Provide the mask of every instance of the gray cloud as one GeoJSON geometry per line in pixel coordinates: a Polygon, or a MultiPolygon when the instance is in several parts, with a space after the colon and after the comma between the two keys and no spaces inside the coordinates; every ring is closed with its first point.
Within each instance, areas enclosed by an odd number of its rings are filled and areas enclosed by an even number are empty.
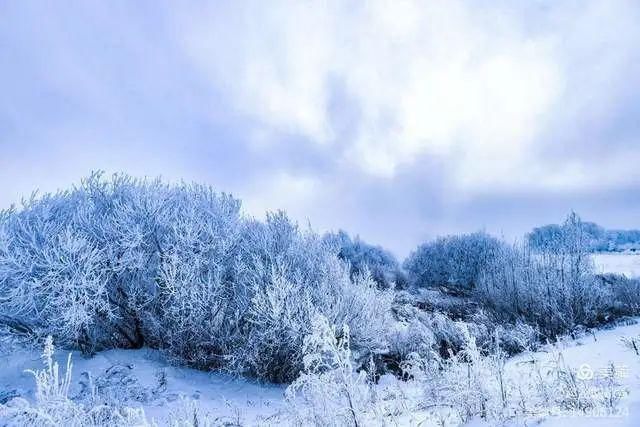
{"type": "Polygon", "coordinates": [[[4,207],[37,188],[49,190],[67,186],[95,169],[206,182],[244,198],[247,211],[257,216],[266,209],[286,208],[293,216],[320,229],[345,228],[405,255],[417,242],[439,234],[484,229],[513,238],[535,224],[559,220],[570,208],[611,227],[633,227],[640,209],[640,146],[638,142],[640,117],[640,54],[638,21],[640,8],[636,2],[495,2],[480,9],[476,2],[370,2],[351,9],[340,1],[313,4],[249,2],[219,5],[131,2],[45,4],[26,1],[0,4],[0,147],[0,204],[4,207]]]}

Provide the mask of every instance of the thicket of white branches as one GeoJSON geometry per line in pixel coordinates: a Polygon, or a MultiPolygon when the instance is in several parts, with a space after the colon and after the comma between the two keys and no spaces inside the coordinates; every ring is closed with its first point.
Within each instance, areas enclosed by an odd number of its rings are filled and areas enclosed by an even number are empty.
{"type": "Polygon", "coordinates": [[[0,311],[15,324],[53,336],[63,344],[77,346],[86,352],[115,347],[139,348],[144,345],[161,348],[184,363],[203,368],[223,368],[276,381],[293,381],[302,366],[302,346],[313,316],[319,313],[334,322],[351,326],[353,348],[364,355],[384,347],[383,336],[390,318],[391,293],[378,290],[370,276],[350,277],[349,267],[337,258],[337,249],[312,231],[302,231],[282,213],[269,214],[264,223],[241,215],[240,202],[227,194],[217,193],[207,186],[185,184],[169,185],[156,181],[136,180],[120,174],[108,180],[96,173],[72,190],[30,198],[21,208],[2,212],[0,219],[0,311]]]}
{"type": "Polygon", "coordinates": [[[394,255],[390,252],[379,246],[375,246],[367,243],[358,237],[352,238],[345,231],[341,230],[336,233],[328,233],[322,238],[330,244],[335,245],[339,248],[338,255],[339,258],[349,263],[352,277],[359,274],[369,273],[378,286],[382,288],[388,288],[393,287],[397,289],[405,288],[407,285],[405,275],[394,255]]]}
{"type": "Polygon", "coordinates": [[[474,289],[482,271],[500,249],[502,245],[500,241],[483,232],[469,234],[441,237],[431,242],[423,243],[403,262],[411,284],[418,287],[442,287],[454,293],[465,293],[474,289]]]}
{"type": "MultiPolygon", "coordinates": [[[[507,355],[533,348],[541,341],[640,311],[640,282],[623,277],[595,275],[589,252],[589,228],[574,213],[541,245],[508,245],[484,233],[447,237],[420,246],[404,264],[411,290],[398,291],[392,284],[404,283],[404,274],[390,253],[343,234],[321,236],[309,229],[301,229],[282,212],[270,213],[263,222],[243,215],[239,199],[196,184],[172,185],[118,175],[108,180],[96,173],[69,191],[32,197],[19,208],[0,212],[0,327],[23,334],[53,335],[58,343],[90,352],[111,348],[157,347],[179,362],[203,369],[221,369],[278,382],[288,382],[289,416],[294,423],[322,425],[369,425],[423,421],[426,416],[441,424],[464,422],[476,417],[499,422],[553,408],[578,411],[618,405],[610,396],[620,386],[612,381],[592,385],[576,381],[575,372],[558,358],[550,369],[533,366],[524,380],[505,370],[507,355]],[[399,377],[394,387],[383,389],[376,382],[389,372],[399,377]]],[[[99,426],[103,416],[110,423],[146,422],[142,414],[93,402],[87,405],[67,399],[69,377],[61,377],[46,348],[46,369],[35,373],[38,388],[35,406],[21,399],[1,408],[10,417],[44,417],[52,422],[99,426]]]]}
{"type": "Polygon", "coordinates": [[[606,320],[617,301],[611,287],[596,278],[588,244],[588,233],[577,215],[570,214],[555,242],[540,250],[532,251],[526,246],[503,247],[491,260],[481,274],[476,290],[476,296],[483,306],[493,311],[500,321],[513,321],[523,319],[538,326],[546,337],[553,338],[559,334],[566,333],[579,325],[594,326],[606,320]]]}
{"type": "Polygon", "coordinates": [[[455,300],[452,307],[435,307],[477,322],[472,312],[479,308],[489,315],[494,325],[515,325],[523,322],[539,330],[542,338],[555,339],[558,335],[568,333],[578,326],[593,327],[624,315],[635,315],[639,313],[640,297],[634,290],[638,287],[637,281],[614,275],[599,276],[595,273],[590,251],[590,224],[582,222],[576,214],[571,213],[564,224],[548,235],[544,245],[517,244],[508,245],[482,233],[444,238],[421,246],[404,262],[410,281],[418,286],[441,289],[467,298],[455,300]]]}

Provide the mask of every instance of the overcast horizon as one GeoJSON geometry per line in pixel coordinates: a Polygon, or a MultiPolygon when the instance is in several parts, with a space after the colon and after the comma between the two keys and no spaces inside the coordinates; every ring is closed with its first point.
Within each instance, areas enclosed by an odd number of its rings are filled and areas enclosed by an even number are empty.
{"type": "Polygon", "coordinates": [[[94,170],[205,183],[242,199],[246,212],[259,217],[267,210],[285,209],[291,217],[320,231],[343,229],[404,256],[418,244],[437,235],[484,230],[511,240],[540,224],[561,222],[571,210],[608,228],[640,228],[640,1],[490,2],[479,7],[473,2],[240,2],[220,3],[7,1],[0,4],[0,209],[5,208],[35,190],[48,191],[69,187],[94,170]]]}

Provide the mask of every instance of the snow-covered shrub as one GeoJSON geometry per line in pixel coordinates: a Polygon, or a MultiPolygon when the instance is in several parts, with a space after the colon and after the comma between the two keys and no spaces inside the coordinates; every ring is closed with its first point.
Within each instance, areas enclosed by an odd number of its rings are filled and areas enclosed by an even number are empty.
{"type": "Polygon", "coordinates": [[[335,324],[347,324],[351,331],[351,344],[355,353],[365,358],[384,349],[386,345],[384,337],[390,318],[392,291],[379,290],[369,276],[356,275],[351,279],[348,266],[335,256],[334,247],[311,232],[301,232],[283,213],[268,215],[266,223],[255,223],[243,244],[239,263],[240,269],[237,280],[250,298],[242,309],[244,313],[242,320],[245,332],[238,342],[235,351],[230,354],[235,369],[275,381],[290,381],[294,379],[302,367],[303,343],[305,336],[311,332],[311,321],[319,313],[335,324]]]}
{"type": "Polygon", "coordinates": [[[147,303],[148,321],[144,323],[148,337],[179,360],[200,368],[216,368],[223,365],[225,354],[240,333],[237,316],[245,310],[249,295],[234,280],[234,269],[237,262],[237,249],[241,242],[244,224],[240,214],[240,203],[229,196],[213,192],[210,188],[194,185],[184,192],[182,188],[171,189],[165,196],[165,201],[158,214],[155,242],[155,255],[158,259],[153,299],[147,303]]]}
{"type": "Polygon", "coordinates": [[[409,283],[419,287],[441,287],[457,294],[464,294],[474,289],[477,283],[479,275],[487,263],[493,258],[494,252],[502,248],[502,243],[498,240],[483,232],[478,232],[471,234],[442,237],[433,242],[422,244],[410,255],[404,263],[404,267],[407,272],[409,283]]]}
{"type": "Polygon", "coordinates": [[[416,353],[411,354],[402,365],[408,380],[407,387],[421,389],[421,395],[414,411],[423,411],[428,418],[440,425],[461,425],[475,418],[481,418],[490,422],[503,421],[510,416],[513,397],[513,389],[515,382],[509,377],[506,367],[506,354],[496,347],[488,355],[476,345],[475,340],[468,331],[463,330],[464,342],[461,350],[455,354],[451,353],[445,358],[436,354],[428,358],[422,357],[416,353]]]}
{"type": "Polygon", "coordinates": [[[79,213],[79,198],[64,194],[48,196],[38,201],[33,199],[26,203],[24,211],[4,216],[0,225],[2,240],[0,247],[0,304],[2,312],[34,328],[39,327],[45,329],[66,341],[76,341],[86,331],[93,327],[98,312],[108,316],[112,315],[106,288],[106,275],[101,264],[102,250],[90,240],[86,234],[77,232],[67,219],[79,213]]]}
{"type": "Polygon", "coordinates": [[[291,381],[302,367],[302,343],[316,312],[339,324],[345,323],[351,328],[353,349],[363,358],[385,348],[384,337],[389,318],[392,291],[379,290],[367,274],[351,275],[347,264],[338,258],[338,249],[310,230],[302,231],[282,213],[269,214],[263,223],[241,215],[239,200],[201,185],[191,184],[166,185],[158,180],[136,180],[121,174],[107,180],[96,173],[71,190],[28,200],[20,210],[8,210],[0,213],[0,313],[12,323],[55,336],[58,341],[87,352],[107,348],[138,348],[144,345],[162,349],[179,361],[202,369],[222,368],[277,381],[291,381]]]}
{"type": "Polygon", "coordinates": [[[368,272],[379,287],[386,288],[392,287],[403,288],[406,286],[406,277],[394,255],[380,246],[376,246],[366,243],[357,236],[353,239],[344,231],[341,230],[336,233],[328,233],[323,237],[328,243],[338,246],[338,257],[343,260],[349,263],[352,277],[356,275],[361,275],[368,272]]]}
{"type": "Polygon", "coordinates": [[[476,299],[501,322],[514,323],[521,321],[537,326],[545,337],[554,338],[558,335],[568,332],[578,325],[592,326],[604,321],[611,305],[611,292],[595,278],[593,265],[588,250],[586,235],[582,228],[582,224],[577,216],[571,215],[567,220],[561,236],[563,242],[548,246],[549,250],[533,252],[527,247],[515,246],[501,248],[482,271],[474,294],[476,299]]]}
{"type": "Polygon", "coordinates": [[[467,328],[471,336],[476,340],[476,344],[486,352],[498,348],[510,355],[516,354],[525,351],[537,349],[542,341],[540,332],[535,325],[532,325],[520,320],[513,323],[507,323],[502,321],[490,311],[480,310],[465,322],[467,328]]]}
{"type": "Polygon", "coordinates": [[[640,280],[628,278],[623,275],[613,274],[604,274],[597,277],[603,287],[609,289],[612,295],[612,301],[611,314],[614,316],[637,316],[640,312],[640,280]]]}
{"type": "Polygon", "coordinates": [[[511,355],[523,352],[537,349],[540,343],[540,334],[536,327],[520,321],[513,324],[498,325],[494,330],[494,338],[497,344],[502,350],[511,355]]]}
{"type": "Polygon", "coordinates": [[[350,425],[357,426],[369,425],[374,415],[374,399],[373,386],[366,371],[356,372],[352,359],[349,342],[350,337],[349,328],[345,325],[340,331],[323,316],[319,315],[312,320],[312,333],[305,338],[304,372],[287,389],[286,394],[289,410],[295,422],[301,425],[334,426],[350,425]]]}
{"type": "MultiPolygon", "coordinates": [[[[465,236],[443,238],[420,247],[404,262],[411,281],[418,286],[436,286],[442,291],[425,299],[419,308],[443,312],[456,319],[469,322],[483,310],[490,314],[494,325],[519,325],[520,331],[531,337],[534,331],[526,331],[521,327],[525,323],[540,331],[540,338],[554,339],[558,335],[568,333],[579,325],[594,326],[611,320],[618,316],[638,313],[640,303],[635,281],[626,281],[604,276],[596,277],[590,252],[593,233],[592,224],[584,222],[573,212],[561,226],[544,228],[529,236],[529,243],[509,246],[481,233],[465,236]]],[[[522,346],[514,341],[509,353],[522,346]]]]}
{"type": "Polygon", "coordinates": [[[464,348],[467,338],[467,334],[469,333],[468,326],[465,322],[453,321],[447,315],[436,312],[434,313],[426,313],[420,316],[420,320],[431,329],[435,337],[437,349],[442,356],[447,357],[452,353],[456,353],[464,348]]]}
{"type": "Polygon", "coordinates": [[[389,333],[387,338],[389,345],[389,354],[398,357],[400,361],[407,359],[410,354],[417,354],[426,357],[434,351],[437,347],[436,338],[432,329],[428,327],[426,323],[414,318],[407,323],[403,322],[397,322],[389,333]]]}
{"type": "MultiPolygon", "coordinates": [[[[164,205],[169,187],[157,181],[137,181],[125,176],[116,176],[111,180],[104,180],[100,174],[94,174],[72,190],[27,200],[20,211],[12,211],[3,218],[0,224],[4,242],[0,247],[0,303],[6,313],[33,327],[39,327],[56,336],[59,341],[66,344],[76,344],[85,351],[116,346],[121,347],[140,347],[144,342],[143,333],[144,307],[155,294],[155,281],[159,261],[157,245],[159,208],[164,205]]],[[[183,186],[173,190],[189,193],[189,188],[183,186]]]]}
{"type": "Polygon", "coordinates": [[[449,389],[444,392],[442,396],[445,402],[456,410],[462,422],[466,422],[479,415],[482,419],[492,418],[499,418],[499,412],[506,404],[506,393],[503,374],[504,359],[500,357],[493,359],[483,357],[473,339],[469,335],[464,347],[461,351],[445,361],[444,376],[444,383],[449,389]],[[500,391],[496,386],[501,387],[500,391]]]}
{"type": "MultiPolygon", "coordinates": [[[[640,250],[640,230],[607,230],[597,224],[590,222],[583,222],[585,230],[589,240],[588,244],[589,250],[594,252],[629,251],[635,251],[640,250]]],[[[557,244],[559,235],[563,232],[564,225],[552,224],[534,228],[527,236],[528,241],[531,246],[536,249],[545,249],[557,244]]]]}
{"type": "Polygon", "coordinates": [[[406,309],[401,320],[393,323],[387,334],[388,350],[385,355],[392,369],[399,366],[410,354],[414,353],[425,359],[430,359],[437,355],[446,358],[464,348],[466,340],[466,334],[470,334],[479,342],[487,341],[488,330],[482,323],[455,321],[445,314],[437,312],[428,312],[413,308],[413,310],[406,309]]]}
{"type": "Polygon", "coordinates": [[[5,312],[26,323],[44,328],[66,344],[76,344],[85,351],[114,347],[139,347],[146,343],[158,345],[163,311],[171,301],[171,285],[184,288],[177,277],[170,285],[162,280],[175,259],[201,267],[196,282],[190,282],[185,291],[194,293],[206,276],[216,276],[206,268],[221,265],[220,253],[233,244],[234,222],[240,222],[239,202],[229,196],[213,192],[209,187],[185,184],[170,186],[157,181],[139,181],[120,174],[107,181],[99,174],[94,174],[72,190],[29,200],[20,211],[6,212],[0,223],[0,303],[5,312]],[[160,295],[164,289],[168,295],[160,295]]]}

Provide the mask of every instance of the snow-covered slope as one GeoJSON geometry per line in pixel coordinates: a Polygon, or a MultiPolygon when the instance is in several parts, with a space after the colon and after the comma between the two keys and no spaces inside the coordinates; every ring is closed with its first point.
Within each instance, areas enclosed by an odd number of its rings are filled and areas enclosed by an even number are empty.
{"type": "Polygon", "coordinates": [[[512,368],[517,369],[534,359],[542,363],[549,362],[560,353],[567,365],[583,371],[587,377],[592,373],[596,376],[611,363],[620,368],[618,378],[623,388],[627,388],[628,394],[621,402],[619,416],[587,416],[583,414],[578,415],[574,414],[547,418],[541,425],[547,427],[566,426],[574,423],[581,426],[640,426],[640,357],[633,351],[625,347],[621,341],[623,337],[640,337],[640,323],[606,330],[595,331],[593,335],[588,335],[580,339],[563,342],[553,346],[549,346],[542,351],[519,355],[511,359],[509,363],[512,368]]]}
{"type": "MultiPolygon", "coordinates": [[[[83,397],[82,384],[88,382],[86,371],[90,373],[94,384],[104,384],[106,395],[131,407],[143,407],[148,418],[154,420],[160,425],[165,425],[170,414],[180,408],[184,409],[184,398],[197,403],[200,413],[208,412],[220,421],[244,425],[268,424],[268,418],[281,411],[284,387],[276,385],[259,383],[218,373],[209,373],[187,368],[173,366],[165,362],[157,351],[146,349],[136,350],[112,350],[101,352],[88,359],[76,352],[72,352],[73,373],[70,397],[77,399],[83,397]]],[[[28,350],[24,349],[1,354],[0,379],[0,391],[11,392],[26,397],[33,397],[35,386],[33,376],[24,370],[37,370],[43,368],[38,349],[28,350]]],[[[62,369],[66,364],[67,353],[60,351],[54,356],[62,369]]]]}
{"type": "MultiPolygon", "coordinates": [[[[284,406],[284,386],[262,384],[217,373],[210,373],[172,366],[164,361],[157,351],[144,349],[139,350],[113,350],[101,352],[88,359],[73,352],[73,375],[70,396],[82,399],[82,384],[87,382],[86,371],[91,373],[94,384],[99,384],[105,378],[109,378],[107,394],[133,407],[142,406],[148,417],[161,425],[165,425],[171,413],[184,407],[184,398],[196,401],[201,413],[208,412],[220,421],[245,425],[283,425],[283,419],[279,416],[284,406]]],[[[507,369],[512,372],[531,373],[530,366],[534,359],[542,365],[561,356],[567,366],[579,369],[590,369],[595,375],[613,362],[620,370],[619,382],[628,392],[619,405],[620,416],[597,416],[569,413],[527,421],[549,427],[564,426],[574,422],[584,426],[636,426],[640,417],[640,356],[622,344],[622,337],[640,337],[640,323],[595,332],[575,340],[567,340],[535,352],[521,354],[508,361],[507,369]]],[[[0,390],[14,390],[17,394],[28,397],[34,394],[34,380],[25,369],[39,369],[43,366],[37,350],[23,350],[2,354],[2,366],[0,370],[0,390]]],[[[62,367],[66,362],[66,354],[58,351],[56,358],[62,367]]],[[[478,421],[472,425],[491,425],[478,421]]],[[[513,425],[522,425],[523,420],[519,420],[513,425]]],[[[406,424],[413,425],[413,419],[406,424]]]]}
{"type": "Polygon", "coordinates": [[[636,277],[640,277],[640,254],[632,253],[595,253],[593,257],[597,272],[602,273],[614,273],[623,274],[630,278],[636,277]]]}

